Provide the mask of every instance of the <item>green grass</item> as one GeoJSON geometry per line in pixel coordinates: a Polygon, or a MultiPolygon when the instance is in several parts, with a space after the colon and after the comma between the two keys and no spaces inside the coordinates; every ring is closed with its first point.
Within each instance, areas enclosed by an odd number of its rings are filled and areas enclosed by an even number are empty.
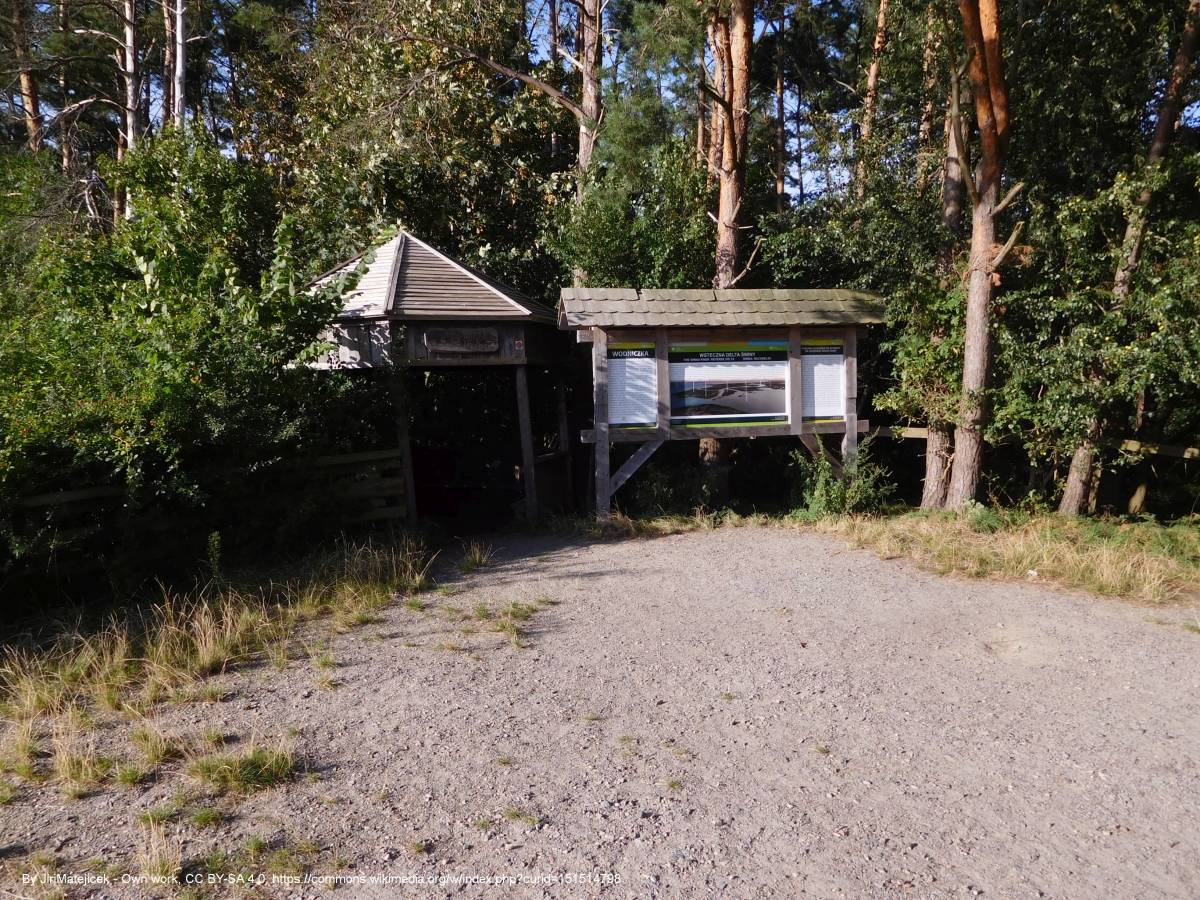
{"type": "Polygon", "coordinates": [[[252,740],[247,747],[231,752],[221,752],[193,758],[188,765],[188,773],[221,793],[231,792],[248,793],[280,785],[291,779],[296,774],[296,762],[293,752],[281,745],[271,748],[255,745],[252,740]]]}
{"type": "Polygon", "coordinates": [[[224,814],[221,810],[214,807],[200,807],[191,811],[188,817],[189,822],[194,826],[198,828],[206,828],[219,826],[223,823],[225,818],[224,814]]]}
{"type": "Polygon", "coordinates": [[[459,569],[464,573],[471,573],[489,566],[493,560],[495,551],[490,545],[479,541],[470,541],[464,547],[463,555],[459,563],[459,569]]]}
{"type": "Polygon", "coordinates": [[[532,828],[537,825],[539,821],[538,817],[523,810],[517,807],[509,807],[504,810],[502,814],[503,818],[507,821],[522,824],[532,828]]]}
{"type": "Polygon", "coordinates": [[[828,755],[831,753],[831,749],[827,745],[823,744],[818,744],[813,747],[814,751],[820,755],[828,755]]]}
{"type": "Polygon", "coordinates": [[[17,790],[12,784],[5,780],[0,779],[0,806],[9,805],[14,801],[17,795],[17,790]]]}
{"type": "Polygon", "coordinates": [[[432,842],[427,839],[416,839],[407,843],[407,848],[410,853],[414,855],[423,855],[432,852],[433,846],[432,842]]]}
{"type": "Polygon", "coordinates": [[[682,789],[685,783],[679,778],[671,778],[666,781],[665,784],[666,789],[670,791],[678,791],[682,789]]]}
{"type": "Polygon", "coordinates": [[[118,767],[116,771],[116,779],[119,784],[126,787],[133,787],[141,784],[147,780],[152,772],[146,768],[136,764],[125,764],[118,767]]]}
{"type": "Polygon", "coordinates": [[[180,813],[180,804],[174,800],[148,809],[137,814],[137,822],[146,825],[160,824],[174,819],[180,813]]]}
{"type": "Polygon", "coordinates": [[[504,767],[511,767],[514,763],[514,759],[510,756],[504,755],[497,758],[497,764],[504,767]]]}

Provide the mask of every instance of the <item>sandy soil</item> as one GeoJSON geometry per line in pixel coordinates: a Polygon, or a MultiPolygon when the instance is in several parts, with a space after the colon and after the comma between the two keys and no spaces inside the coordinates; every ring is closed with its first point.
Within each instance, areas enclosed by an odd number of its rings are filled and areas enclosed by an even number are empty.
{"type": "MultiPolygon", "coordinates": [[[[1030,586],[940,578],[804,532],[741,527],[648,540],[590,543],[543,537],[496,536],[497,565],[457,580],[459,592],[429,599],[463,608],[545,597],[558,601],[528,621],[527,648],[513,649],[492,633],[461,634],[445,612],[391,608],[382,621],[334,639],[336,690],[317,690],[310,661],[224,676],[236,699],[211,706],[172,707],[162,720],[183,733],[215,726],[268,738],[296,729],[295,745],[316,776],[234,802],[228,822],[215,830],[173,825],[189,858],[263,834],[278,845],[312,839],[322,849],[313,871],[363,875],[469,876],[610,873],[621,881],[609,886],[341,886],[335,897],[602,895],[616,897],[1194,897],[1200,895],[1200,764],[1200,638],[1144,608],[1030,586]],[[429,853],[413,852],[413,841],[430,841],[429,853]]],[[[160,802],[179,785],[168,782],[69,802],[47,790],[0,809],[0,854],[46,848],[66,862],[101,856],[119,863],[133,852],[136,813],[160,802]]],[[[268,888],[273,896],[328,896],[324,887],[268,888]]],[[[118,886],[78,896],[138,896],[118,886]]]]}

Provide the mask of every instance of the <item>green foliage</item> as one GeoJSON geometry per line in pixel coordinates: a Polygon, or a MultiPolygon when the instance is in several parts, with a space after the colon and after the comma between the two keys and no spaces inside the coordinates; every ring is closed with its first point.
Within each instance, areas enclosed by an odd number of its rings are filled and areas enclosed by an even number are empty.
{"type": "Polygon", "coordinates": [[[880,512],[895,492],[895,485],[889,481],[890,473],[871,459],[871,440],[860,443],[857,459],[847,467],[839,479],[827,457],[813,458],[806,449],[792,450],[793,495],[796,506],[792,513],[793,517],[805,520],[852,514],[871,514],[880,512]]]}
{"type": "Polygon", "coordinates": [[[37,274],[20,309],[8,309],[0,342],[0,497],[111,481],[124,482],[141,502],[181,499],[196,505],[223,488],[229,472],[262,464],[322,433],[321,417],[347,390],[346,382],[298,366],[337,307],[344,280],[310,293],[301,271],[291,221],[280,216],[263,172],[230,159],[206,141],[174,134],[147,145],[114,172],[114,180],[129,193],[137,215],[109,232],[89,232],[43,239],[30,270],[37,274]]]}
{"type": "Polygon", "coordinates": [[[601,175],[588,185],[581,202],[564,209],[561,227],[552,244],[566,266],[586,271],[588,283],[637,287],[694,287],[708,283],[712,276],[714,239],[707,212],[711,197],[703,169],[696,164],[693,151],[681,141],[670,140],[641,159],[631,159],[601,175]]]}

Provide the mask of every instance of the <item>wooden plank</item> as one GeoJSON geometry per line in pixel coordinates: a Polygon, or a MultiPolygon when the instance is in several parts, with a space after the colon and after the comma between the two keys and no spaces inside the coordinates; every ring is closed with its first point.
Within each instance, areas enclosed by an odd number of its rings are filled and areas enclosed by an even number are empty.
{"type": "MultiPolygon", "coordinates": [[[[789,424],[782,423],[777,425],[735,428],[727,427],[699,428],[685,428],[677,425],[670,429],[670,440],[691,440],[703,437],[766,437],[796,435],[789,424]]],[[[610,429],[609,440],[613,443],[642,442],[655,438],[658,429],[644,428],[610,429]]],[[[845,429],[845,422],[841,420],[821,422],[803,422],[800,434],[842,434],[845,429]]],[[[581,444],[595,444],[595,429],[583,429],[580,433],[581,444]]],[[[856,426],[858,434],[865,434],[871,429],[868,420],[859,419],[856,426]]]]}
{"type": "Polygon", "coordinates": [[[881,426],[871,430],[871,434],[883,437],[921,439],[923,440],[928,438],[928,429],[921,427],[889,426],[881,426]]]}
{"type": "Polygon", "coordinates": [[[802,405],[802,389],[803,385],[802,372],[802,344],[803,330],[797,326],[788,329],[788,401],[789,423],[792,434],[801,434],[803,422],[802,405]]]}
{"type": "Polygon", "coordinates": [[[612,478],[611,492],[614,493],[629,480],[632,476],[665,442],[665,438],[656,438],[641,445],[619,468],[612,478]]]}
{"type": "Polygon", "coordinates": [[[670,390],[669,357],[669,333],[667,329],[661,328],[654,331],[654,337],[656,365],[657,403],[657,431],[660,439],[665,440],[670,438],[670,413],[671,409],[670,390]]]}
{"type": "Polygon", "coordinates": [[[527,366],[522,365],[515,369],[515,382],[522,461],[522,477],[524,492],[524,502],[527,521],[536,522],[538,517],[538,506],[536,482],[536,466],[534,452],[528,385],[527,366]]]}
{"type": "Polygon", "coordinates": [[[593,366],[595,457],[595,502],[597,519],[605,522],[610,516],[611,491],[610,486],[610,449],[608,411],[608,396],[607,335],[603,329],[593,328],[593,366]]]}
{"type": "Polygon", "coordinates": [[[842,459],[845,466],[852,465],[857,455],[857,379],[857,328],[852,326],[845,329],[843,341],[845,392],[845,428],[842,444],[842,459]]]}

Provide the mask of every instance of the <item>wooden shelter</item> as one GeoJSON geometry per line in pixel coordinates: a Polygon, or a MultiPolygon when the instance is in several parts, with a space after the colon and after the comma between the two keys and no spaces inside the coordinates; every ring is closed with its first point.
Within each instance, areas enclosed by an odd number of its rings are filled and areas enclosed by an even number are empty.
{"type": "Polygon", "coordinates": [[[612,496],[665,441],[720,437],[798,436],[813,453],[824,452],[818,434],[842,434],[842,459],[854,458],[858,436],[869,424],[857,416],[857,338],[861,326],[884,322],[884,304],[877,295],[849,290],[639,290],[624,288],[564,288],[561,292],[559,327],[576,331],[579,340],[592,342],[594,428],[582,437],[595,445],[596,514],[603,519],[609,515],[612,496]],[[615,473],[610,473],[610,449],[613,442],[637,442],[641,445],[615,473]]]}
{"type": "Polygon", "coordinates": [[[357,286],[345,294],[342,310],[323,336],[334,348],[311,365],[325,369],[392,369],[399,441],[404,460],[409,517],[416,516],[410,432],[407,370],[455,367],[510,367],[514,373],[516,408],[521,447],[521,473],[526,515],[532,520],[538,515],[536,465],[561,457],[568,461],[564,389],[559,383],[559,452],[535,456],[529,399],[528,366],[552,366],[562,359],[562,341],[554,326],[554,311],[437,250],[407,232],[401,232],[368,254],[360,255],[318,278],[317,285],[363,266],[357,286]]]}

